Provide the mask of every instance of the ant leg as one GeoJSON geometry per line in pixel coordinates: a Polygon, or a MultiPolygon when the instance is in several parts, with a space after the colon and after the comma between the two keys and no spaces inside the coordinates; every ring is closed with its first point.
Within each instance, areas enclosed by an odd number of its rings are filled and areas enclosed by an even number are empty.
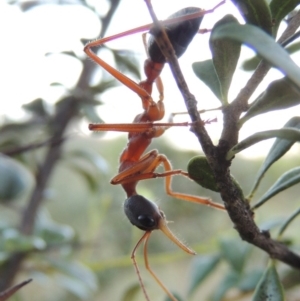
{"type": "Polygon", "coordinates": [[[114,68],[99,57],[92,50],[93,47],[101,46],[103,44],[109,41],[125,36],[129,34],[135,33],[135,30],[130,30],[119,34],[98,40],[93,41],[86,44],[84,48],[85,53],[93,60],[123,84],[136,93],[142,98],[142,97],[147,98],[151,98],[151,96],[142,88],[135,82],[114,68]]]}
{"type": "MultiPolygon", "coordinates": [[[[155,82],[157,89],[159,93],[159,101],[163,101],[164,97],[164,89],[162,80],[160,76],[158,76],[157,78],[156,76],[155,82]]],[[[143,33],[142,36],[143,43],[147,57],[149,57],[148,48],[146,39],[147,35],[147,33],[143,33]]]]}
{"type": "Polygon", "coordinates": [[[178,301],[173,295],[165,286],[157,276],[151,268],[149,263],[148,256],[148,250],[147,252],[148,243],[151,232],[146,232],[143,237],[144,239],[144,256],[145,266],[148,271],[158,284],[164,291],[172,301],[178,301]]]}
{"type": "MultiPolygon", "coordinates": [[[[134,267],[138,276],[139,282],[142,289],[145,297],[147,301],[150,301],[149,297],[145,289],[144,283],[143,283],[139,269],[136,261],[135,256],[136,251],[142,242],[144,241],[144,258],[145,266],[148,271],[158,284],[169,297],[172,301],[178,301],[173,295],[165,286],[157,276],[151,268],[149,263],[148,256],[148,242],[152,231],[146,231],[140,239],[134,248],[131,255],[131,258],[133,262],[134,267]]],[[[195,255],[195,253],[180,242],[179,243],[180,247],[184,246],[184,250],[190,254],[195,255]]],[[[172,239],[170,239],[176,243],[177,243],[178,239],[175,241],[172,239]]],[[[164,230],[163,232],[166,234],[164,230]]],[[[174,237],[173,234],[172,237],[174,237]]]]}
{"type": "Polygon", "coordinates": [[[156,86],[159,93],[159,101],[163,101],[164,97],[164,89],[162,80],[160,76],[158,76],[155,81],[156,86]]]}
{"type": "Polygon", "coordinates": [[[202,198],[197,196],[175,192],[172,190],[172,186],[171,184],[173,175],[181,175],[190,178],[187,172],[180,170],[173,170],[170,162],[165,155],[158,154],[157,150],[153,150],[142,157],[136,164],[125,170],[120,173],[111,180],[111,184],[124,184],[136,181],[154,178],[163,177],[165,178],[165,187],[167,194],[176,198],[186,201],[193,202],[199,204],[206,205],[221,210],[225,210],[225,207],[221,204],[216,203],[212,201],[208,198],[202,198]],[[163,164],[165,171],[164,173],[154,173],[154,170],[161,164],[163,164]]]}
{"type": "Polygon", "coordinates": [[[187,176],[189,175],[181,170],[169,170],[164,173],[154,173],[154,171],[162,162],[160,157],[164,155],[159,155],[157,150],[152,150],[143,156],[141,159],[122,171],[111,180],[111,184],[115,185],[120,184],[124,184],[128,183],[147,179],[151,179],[159,177],[165,177],[170,176],[176,174],[181,174],[187,176]]]}
{"type": "Polygon", "coordinates": [[[192,126],[195,124],[193,123],[188,122],[172,123],[159,123],[147,122],[141,123],[143,122],[139,123],[126,123],[104,124],[106,123],[98,124],[89,124],[89,129],[92,131],[115,131],[119,132],[138,133],[143,133],[147,132],[148,135],[153,135],[152,138],[161,136],[164,132],[166,130],[172,126],[178,126],[183,127],[192,126]]]}
{"type": "Polygon", "coordinates": [[[199,204],[206,205],[221,210],[225,210],[225,207],[221,204],[216,203],[212,201],[208,198],[202,198],[197,196],[175,192],[172,190],[172,186],[171,184],[173,175],[182,175],[190,179],[188,173],[181,170],[173,170],[170,162],[165,155],[158,154],[157,149],[148,153],[135,165],[121,173],[114,178],[111,183],[114,184],[123,184],[128,182],[161,177],[165,177],[165,187],[167,194],[176,198],[186,201],[193,202],[199,204]],[[161,164],[163,164],[165,171],[164,173],[156,173],[152,172],[161,164]]]}
{"type": "Polygon", "coordinates": [[[148,240],[151,234],[151,231],[146,231],[137,243],[134,248],[131,255],[131,258],[133,262],[134,267],[138,277],[139,281],[141,287],[145,297],[147,301],[150,301],[150,299],[147,293],[143,282],[141,276],[137,263],[135,258],[135,254],[137,249],[144,240],[148,240]]]}
{"type": "MultiPolygon", "coordinates": [[[[181,112],[172,112],[169,117],[168,121],[171,122],[172,122],[174,118],[178,115],[187,115],[188,113],[187,111],[183,111],[181,112]]],[[[201,114],[208,112],[215,111],[219,111],[223,109],[225,107],[221,106],[219,107],[208,109],[206,109],[198,110],[198,113],[201,114]]],[[[204,122],[207,124],[210,123],[216,120],[208,120],[204,122]]]]}
{"type": "MultiPolygon", "coordinates": [[[[159,120],[163,118],[164,112],[164,106],[162,102],[163,98],[163,88],[162,84],[158,84],[158,87],[160,95],[160,101],[156,104],[151,97],[152,83],[150,79],[149,83],[147,80],[142,82],[138,84],[125,75],[120,72],[107,63],[99,57],[92,50],[93,47],[100,46],[105,43],[130,34],[149,29],[150,25],[146,25],[141,27],[118,34],[109,37],[94,41],[88,43],[84,48],[85,53],[93,60],[114,77],[134,92],[141,98],[144,110],[145,110],[149,120],[159,120]]],[[[156,79],[159,75],[163,66],[162,64],[150,62],[145,70],[147,77],[154,77],[153,81],[160,83],[161,81],[160,79],[156,79]]]]}
{"type": "MultiPolygon", "coordinates": [[[[225,207],[221,204],[216,203],[212,201],[208,198],[203,198],[196,196],[188,194],[184,194],[176,192],[173,191],[171,185],[172,180],[172,176],[179,173],[176,173],[172,174],[172,167],[170,162],[167,158],[167,157],[163,155],[159,155],[160,159],[160,160],[163,164],[166,171],[165,182],[165,187],[167,194],[176,198],[187,201],[205,205],[218,209],[223,210],[225,210],[225,207]],[[167,173],[169,172],[170,174],[167,173]]],[[[179,174],[181,174],[189,178],[188,173],[183,172],[179,174]]]]}
{"type": "MultiPolygon", "coordinates": [[[[132,165],[128,168],[124,170],[117,175],[111,180],[111,184],[115,185],[120,184],[124,184],[130,182],[139,181],[143,175],[144,171],[148,169],[148,168],[151,164],[158,154],[158,150],[153,150],[143,155],[145,156],[141,157],[139,161],[132,165]]],[[[147,177],[145,178],[149,178],[151,177],[147,177]]]]}

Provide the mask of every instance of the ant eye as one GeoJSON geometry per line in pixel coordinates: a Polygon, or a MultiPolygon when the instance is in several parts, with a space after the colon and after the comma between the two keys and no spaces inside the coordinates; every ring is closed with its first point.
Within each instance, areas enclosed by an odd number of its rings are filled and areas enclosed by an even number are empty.
{"type": "Polygon", "coordinates": [[[155,224],[155,220],[152,218],[146,215],[142,215],[138,216],[138,219],[141,224],[145,227],[147,228],[149,227],[153,227],[155,224]]]}

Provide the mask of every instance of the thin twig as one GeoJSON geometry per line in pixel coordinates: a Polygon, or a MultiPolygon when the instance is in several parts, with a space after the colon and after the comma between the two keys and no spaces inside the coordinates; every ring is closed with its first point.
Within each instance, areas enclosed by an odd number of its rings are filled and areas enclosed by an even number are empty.
{"type": "MultiPolygon", "coordinates": [[[[13,156],[18,155],[22,153],[34,150],[39,148],[49,146],[52,142],[53,144],[52,138],[41,142],[34,143],[27,145],[5,150],[2,151],[2,153],[8,156],[13,156]]],[[[58,144],[63,142],[64,138],[63,140],[57,141],[55,142],[54,140],[54,143],[58,144]]]]}
{"type": "Polygon", "coordinates": [[[33,280],[31,279],[24,281],[2,292],[0,292],[0,301],[4,301],[7,300],[21,288],[33,280]]]}

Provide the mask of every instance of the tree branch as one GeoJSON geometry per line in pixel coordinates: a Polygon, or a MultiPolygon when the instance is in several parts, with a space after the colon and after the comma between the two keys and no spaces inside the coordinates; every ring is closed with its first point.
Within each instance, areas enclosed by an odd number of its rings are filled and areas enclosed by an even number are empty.
{"type": "MultiPolygon", "coordinates": [[[[224,127],[229,126],[229,129],[223,130],[224,135],[220,141],[217,147],[214,146],[203,125],[200,117],[197,111],[196,102],[195,98],[190,92],[179,66],[175,53],[169,40],[163,28],[156,17],[150,2],[146,0],[149,12],[153,20],[154,24],[162,34],[155,37],[156,41],[169,64],[174,78],[183,97],[189,114],[192,120],[197,122],[193,129],[201,145],[215,176],[217,185],[219,186],[220,193],[230,217],[242,239],[254,245],[267,252],[271,258],[277,259],[288,264],[293,267],[300,269],[300,257],[291,251],[284,245],[272,239],[268,232],[260,231],[253,219],[253,214],[248,204],[244,199],[240,192],[231,180],[229,167],[231,163],[226,160],[225,156],[230,147],[237,142],[239,129],[237,123],[239,117],[243,110],[245,99],[251,95],[255,86],[259,85],[259,80],[256,82],[253,77],[251,85],[248,82],[244,90],[243,100],[237,100],[227,107],[231,109],[225,110],[224,115],[225,120],[224,127]],[[229,133],[235,138],[229,137],[229,133]],[[228,140],[224,139],[228,136],[228,140]]],[[[261,72],[261,81],[265,72],[261,72]]],[[[258,67],[264,69],[265,67],[258,67]]]]}

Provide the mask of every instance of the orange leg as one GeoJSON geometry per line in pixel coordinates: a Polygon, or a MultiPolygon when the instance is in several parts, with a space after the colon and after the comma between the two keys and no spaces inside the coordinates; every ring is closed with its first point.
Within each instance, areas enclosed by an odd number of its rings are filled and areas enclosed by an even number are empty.
{"type": "Polygon", "coordinates": [[[178,301],[173,295],[166,287],[157,276],[151,268],[149,262],[148,257],[148,253],[147,246],[148,248],[148,243],[150,236],[151,232],[146,232],[146,233],[144,236],[144,256],[145,266],[146,268],[159,285],[164,291],[172,301],[178,301]]]}
{"type": "Polygon", "coordinates": [[[105,43],[128,35],[143,31],[149,30],[150,24],[143,26],[130,30],[105,38],[92,41],[86,44],[84,48],[85,53],[93,60],[108,72],[114,77],[129,88],[136,93],[141,97],[150,97],[150,95],[142,88],[135,82],[108,64],[94,53],[92,50],[93,47],[98,47],[105,43]]]}
{"type": "MultiPolygon", "coordinates": [[[[176,192],[173,191],[171,186],[172,178],[172,174],[167,174],[165,178],[165,186],[167,194],[176,198],[183,200],[200,204],[209,206],[218,209],[222,210],[226,210],[224,206],[221,204],[216,203],[212,201],[208,198],[203,198],[196,196],[188,194],[184,194],[176,192]]],[[[161,157],[160,159],[163,164],[166,171],[172,171],[172,167],[170,162],[167,158],[167,157],[163,155],[158,155],[161,157]]],[[[188,173],[180,173],[183,175],[188,177],[189,179],[188,173]]]]}
{"type": "Polygon", "coordinates": [[[157,150],[152,150],[141,157],[139,161],[134,163],[128,168],[121,172],[117,175],[111,180],[111,184],[115,185],[138,181],[142,178],[142,179],[146,179],[153,178],[150,176],[147,177],[148,173],[148,168],[156,158],[158,154],[157,150]],[[144,178],[145,173],[146,177],[144,178]]]}
{"type": "MultiPolygon", "coordinates": [[[[144,256],[145,266],[148,271],[158,284],[164,291],[169,297],[173,301],[178,301],[166,287],[153,271],[150,266],[148,258],[148,242],[152,231],[146,231],[137,243],[132,252],[131,257],[142,289],[146,299],[148,301],[150,300],[145,288],[135,257],[136,252],[141,243],[144,241],[144,256]]],[[[158,228],[171,240],[178,246],[183,250],[189,254],[194,255],[197,254],[181,242],[170,230],[167,226],[167,222],[164,215],[162,215],[158,223],[158,228]]]]}
{"type": "Polygon", "coordinates": [[[131,259],[132,259],[135,270],[138,276],[139,282],[145,297],[147,301],[150,301],[150,299],[147,293],[143,282],[141,276],[137,263],[135,257],[136,252],[140,244],[146,239],[148,240],[151,234],[151,231],[148,231],[144,233],[144,234],[140,239],[134,248],[131,255],[131,259]]]}
{"type": "MultiPolygon", "coordinates": [[[[163,94],[163,85],[161,80],[159,76],[162,66],[161,64],[151,64],[146,68],[151,76],[154,76],[155,80],[159,93],[159,100],[157,103],[153,101],[152,96],[151,98],[152,83],[144,82],[138,84],[125,75],[120,72],[107,63],[99,57],[92,50],[93,47],[100,46],[105,43],[112,40],[131,34],[135,32],[135,30],[130,30],[113,36],[90,42],[85,46],[84,50],[88,56],[108,72],[114,77],[134,92],[141,98],[144,110],[148,121],[154,121],[162,119],[164,115],[163,94]]],[[[137,29],[138,31],[140,28],[144,29],[144,26],[137,29]]]]}
{"type": "Polygon", "coordinates": [[[182,200],[196,203],[216,208],[216,209],[225,210],[225,208],[223,205],[216,203],[212,201],[208,198],[203,198],[196,196],[175,192],[172,189],[172,175],[181,175],[185,176],[189,178],[188,173],[181,170],[173,170],[170,162],[165,155],[158,154],[157,150],[153,150],[142,157],[139,161],[135,163],[130,167],[121,172],[111,180],[111,183],[115,185],[118,184],[122,184],[148,179],[161,177],[165,177],[165,187],[167,194],[174,197],[182,200]],[[154,173],[154,170],[161,164],[163,164],[165,171],[164,173],[154,173]]]}
{"type": "MultiPolygon", "coordinates": [[[[158,76],[155,80],[155,82],[157,89],[159,93],[159,99],[161,102],[164,98],[164,90],[163,83],[160,76],[158,76]]],[[[148,58],[149,58],[149,55],[148,50],[146,36],[147,38],[147,33],[143,33],[142,36],[143,43],[145,50],[146,53],[148,58]]]]}
{"type": "Polygon", "coordinates": [[[187,173],[180,170],[170,170],[164,173],[155,173],[153,172],[161,163],[159,159],[163,155],[159,155],[157,150],[153,150],[144,155],[139,161],[134,163],[128,168],[124,170],[117,175],[111,180],[111,184],[116,185],[120,184],[124,184],[132,182],[136,182],[142,180],[156,178],[161,177],[165,177],[177,174],[181,174],[187,176],[187,173]]]}
{"type": "MultiPolygon", "coordinates": [[[[174,123],[172,122],[164,123],[142,122],[138,122],[140,123],[129,123],[131,124],[126,123],[106,124],[105,123],[101,124],[89,124],[89,129],[93,131],[115,131],[120,132],[139,133],[143,133],[149,131],[154,130],[157,132],[163,132],[167,129],[173,126],[178,126],[183,127],[192,126],[195,124],[193,123],[188,122],[174,123]]],[[[157,137],[161,135],[155,135],[152,137],[157,137]]]]}
{"type": "Polygon", "coordinates": [[[162,282],[157,276],[151,268],[149,263],[148,256],[148,250],[147,252],[148,242],[152,231],[146,231],[136,245],[133,250],[131,256],[132,261],[136,271],[142,290],[147,301],[151,301],[147,293],[143,282],[140,273],[135,257],[135,255],[136,251],[140,244],[144,241],[144,259],[146,268],[148,271],[158,284],[169,297],[172,301],[178,301],[173,295],[165,286],[162,282]]]}
{"type": "MultiPolygon", "coordinates": [[[[144,26],[121,33],[105,38],[93,41],[85,45],[84,50],[87,55],[104,69],[119,81],[130,89],[137,94],[142,100],[144,109],[147,110],[149,107],[154,106],[156,107],[156,103],[153,100],[150,94],[141,86],[132,80],[131,79],[114,68],[99,57],[92,50],[92,48],[100,46],[105,43],[140,31],[144,31],[148,29],[149,25],[144,26]]],[[[164,92],[159,92],[162,93],[164,92]]]]}

